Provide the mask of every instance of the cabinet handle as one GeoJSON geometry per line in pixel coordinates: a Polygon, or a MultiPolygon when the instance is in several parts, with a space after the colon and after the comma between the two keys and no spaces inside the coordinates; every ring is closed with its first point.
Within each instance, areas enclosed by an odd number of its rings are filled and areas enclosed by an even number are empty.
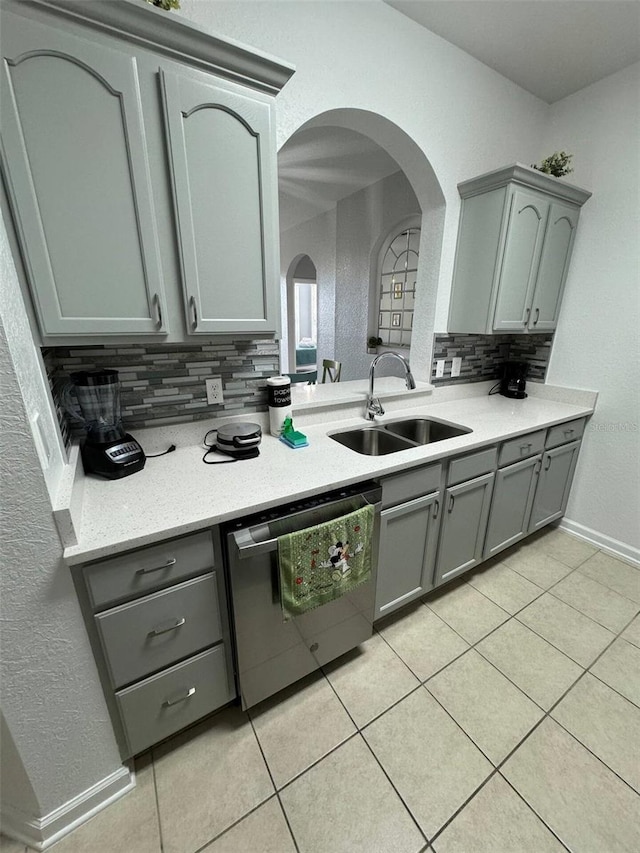
{"type": "Polygon", "coordinates": [[[455,497],[453,494],[450,496],[450,500],[448,509],[448,513],[451,513],[453,509],[455,501],[455,497]]]}
{"type": "Polygon", "coordinates": [[[173,700],[166,700],[162,703],[162,707],[170,707],[186,700],[193,696],[196,692],[196,687],[194,686],[189,688],[185,695],[177,699],[173,700]]]}
{"type": "Polygon", "coordinates": [[[154,296],[154,302],[156,309],[156,322],[157,326],[161,329],[163,326],[163,322],[162,307],[160,298],[158,292],[154,296]]]}
{"type": "Polygon", "coordinates": [[[190,298],[190,307],[191,305],[193,319],[192,320],[192,325],[193,329],[196,329],[198,325],[198,320],[197,305],[195,297],[193,294],[190,298]]]}
{"type": "Polygon", "coordinates": [[[520,446],[521,453],[522,452],[526,452],[532,447],[532,443],[527,443],[520,446]]]}
{"type": "Polygon", "coordinates": [[[186,618],[184,617],[177,621],[172,625],[162,628],[156,628],[150,631],[147,636],[152,637],[158,636],[163,634],[177,629],[186,623],[186,618]]]}
{"type": "Polygon", "coordinates": [[[538,309],[537,307],[535,310],[535,317],[533,321],[533,325],[536,325],[539,319],[540,311],[539,307],[538,309]]]}
{"type": "Polygon", "coordinates": [[[439,512],[440,504],[439,500],[436,499],[434,503],[434,507],[433,520],[437,519],[439,512]]]}
{"type": "Polygon", "coordinates": [[[531,309],[529,307],[526,309],[524,323],[525,328],[528,324],[530,313],[531,309]]]}
{"type": "Polygon", "coordinates": [[[143,568],[136,571],[136,575],[142,575],[162,570],[173,566],[176,562],[176,558],[170,558],[163,564],[155,567],[147,568],[143,568]]]}
{"type": "Polygon", "coordinates": [[[564,432],[565,437],[567,437],[571,436],[574,432],[575,430],[572,428],[568,429],[565,429],[564,432]]]}
{"type": "Polygon", "coordinates": [[[548,471],[551,466],[551,462],[552,460],[550,456],[547,458],[546,464],[544,470],[547,471],[548,471]]]}

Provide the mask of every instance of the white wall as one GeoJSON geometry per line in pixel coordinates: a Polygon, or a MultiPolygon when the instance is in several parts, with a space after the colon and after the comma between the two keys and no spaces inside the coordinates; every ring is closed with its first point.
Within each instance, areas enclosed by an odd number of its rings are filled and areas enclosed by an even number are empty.
{"type": "MultiPolygon", "coordinates": [[[[336,294],[335,314],[336,318],[335,358],[342,362],[342,379],[361,379],[367,376],[371,360],[366,350],[366,343],[369,332],[372,255],[392,228],[408,217],[420,214],[420,207],[408,180],[402,172],[398,172],[339,201],[337,207],[336,294]]],[[[398,363],[392,373],[399,374],[398,363]]],[[[418,288],[425,278],[421,275],[418,288]]],[[[377,305],[374,313],[377,319],[377,305]]]]}
{"type": "Polygon", "coordinates": [[[216,32],[261,49],[296,64],[296,72],[277,98],[277,135],[279,148],[305,122],[325,111],[344,108],[367,110],[385,117],[410,136],[426,156],[434,170],[446,199],[446,217],[435,314],[435,329],[446,329],[459,208],[458,182],[515,161],[534,162],[538,156],[549,106],[481,63],[378,0],[355,2],[281,2],[277,0],[237,2],[222,0],[181,0],[180,14],[216,32]]]}
{"type": "Polygon", "coordinates": [[[640,558],[640,272],[639,268],[640,204],[640,65],[636,64],[573,95],[550,107],[550,121],[540,153],[543,157],[560,148],[574,153],[575,172],[568,179],[594,192],[583,208],[559,323],[546,380],[551,383],[599,390],[598,406],[585,436],[566,518],[614,540],[636,549],[636,558],[640,558]]]}
{"type": "Polygon", "coordinates": [[[2,425],[0,432],[0,532],[2,565],[0,572],[0,635],[1,643],[0,680],[5,734],[10,733],[2,779],[2,806],[31,818],[42,817],[114,772],[121,763],[68,567],[61,562],[62,549],[52,514],[50,499],[36,452],[25,408],[25,382],[19,382],[19,375],[35,387],[38,381],[30,335],[23,331],[24,340],[9,339],[6,328],[21,329],[27,321],[17,288],[17,280],[6,243],[1,243],[2,297],[0,304],[0,390],[2,425]]]}
{"type": "Polygon", "coordinates": [[[293,333],[293,325],[288,310],[287,287],[287,274],[292,272],[291,267],[295,260],[303,255],[308,255],[316,268],[316,273],[318,308],[317,353],[319,365],[323,358],[333,358],[335,347],[335,324],[334,319],[335,293],[336,243],[336,212],[335,208],[281,234],[280,256],[281,268],[281,298],[283,338],[281,342],[281,352],[282,370],[286,372],[295,372],[295,363],[289,364],[289,338],[293,333]]]}

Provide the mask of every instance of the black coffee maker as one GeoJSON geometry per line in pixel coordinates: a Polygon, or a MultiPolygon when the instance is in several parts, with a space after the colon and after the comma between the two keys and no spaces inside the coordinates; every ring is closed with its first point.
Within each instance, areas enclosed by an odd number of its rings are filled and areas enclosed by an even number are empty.
{"type": "Polygon", "coordinates": [[[121,419],[120,402],[120,385],[117,370],[80,371],[71,375],[71,383],[62,391],[65,408],[73,420],[82,424],[87,434],[81,453],[85,472],[97,474],[108,479],[117,479],[139,471],[144,467],[146,459],[144,452],[136,440],[124,430],[121,419]],[[79,416],[72,404],[71,391],[75,394],[81,412],[79,416]]]}
{"type": "Polygon", "coordinates": [[[503,376],[500,383],[499,393],[506,397],[519,399],[523,399],[527,397],[525,390],[526,384],[526,380],[529,364],[522,362],[506,362],[503,367],[503,376]]]}

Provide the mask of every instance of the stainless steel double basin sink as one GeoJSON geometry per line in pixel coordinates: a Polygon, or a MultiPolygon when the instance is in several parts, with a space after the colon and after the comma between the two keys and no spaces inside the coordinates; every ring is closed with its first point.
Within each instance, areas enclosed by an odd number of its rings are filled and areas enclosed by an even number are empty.
{"type": "Polygon", "coordinates": [[[380,456],[455,437],[472,432],[469,428],[455,424],[451,424],[427,418],[408,418],[383,424],[377,424],[330,434],[332,439],[358,453],[371,456],[380,456]]]}

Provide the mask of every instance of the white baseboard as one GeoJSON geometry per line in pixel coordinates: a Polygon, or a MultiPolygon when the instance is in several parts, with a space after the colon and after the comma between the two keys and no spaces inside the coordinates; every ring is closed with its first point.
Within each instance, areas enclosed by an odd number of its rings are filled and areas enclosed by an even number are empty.
{"type": "Polygon", "coordinates": [[[640,567],[640,549],[634,547],[585,526],[579,523],[565,517],[559,522],[558,527],[575,536],[586,541],[613,556],[621,558],[640,567]]]}
{"type": "Polygon", "coordinates": [[[135,773],[124,766],[110,775],[48,814],[41,818],[31,817],[8,805],[3,805],[1,818],[2,832],[7,836],[24,843],[38,851],[43,851],[135,787],[135,773]]]}

